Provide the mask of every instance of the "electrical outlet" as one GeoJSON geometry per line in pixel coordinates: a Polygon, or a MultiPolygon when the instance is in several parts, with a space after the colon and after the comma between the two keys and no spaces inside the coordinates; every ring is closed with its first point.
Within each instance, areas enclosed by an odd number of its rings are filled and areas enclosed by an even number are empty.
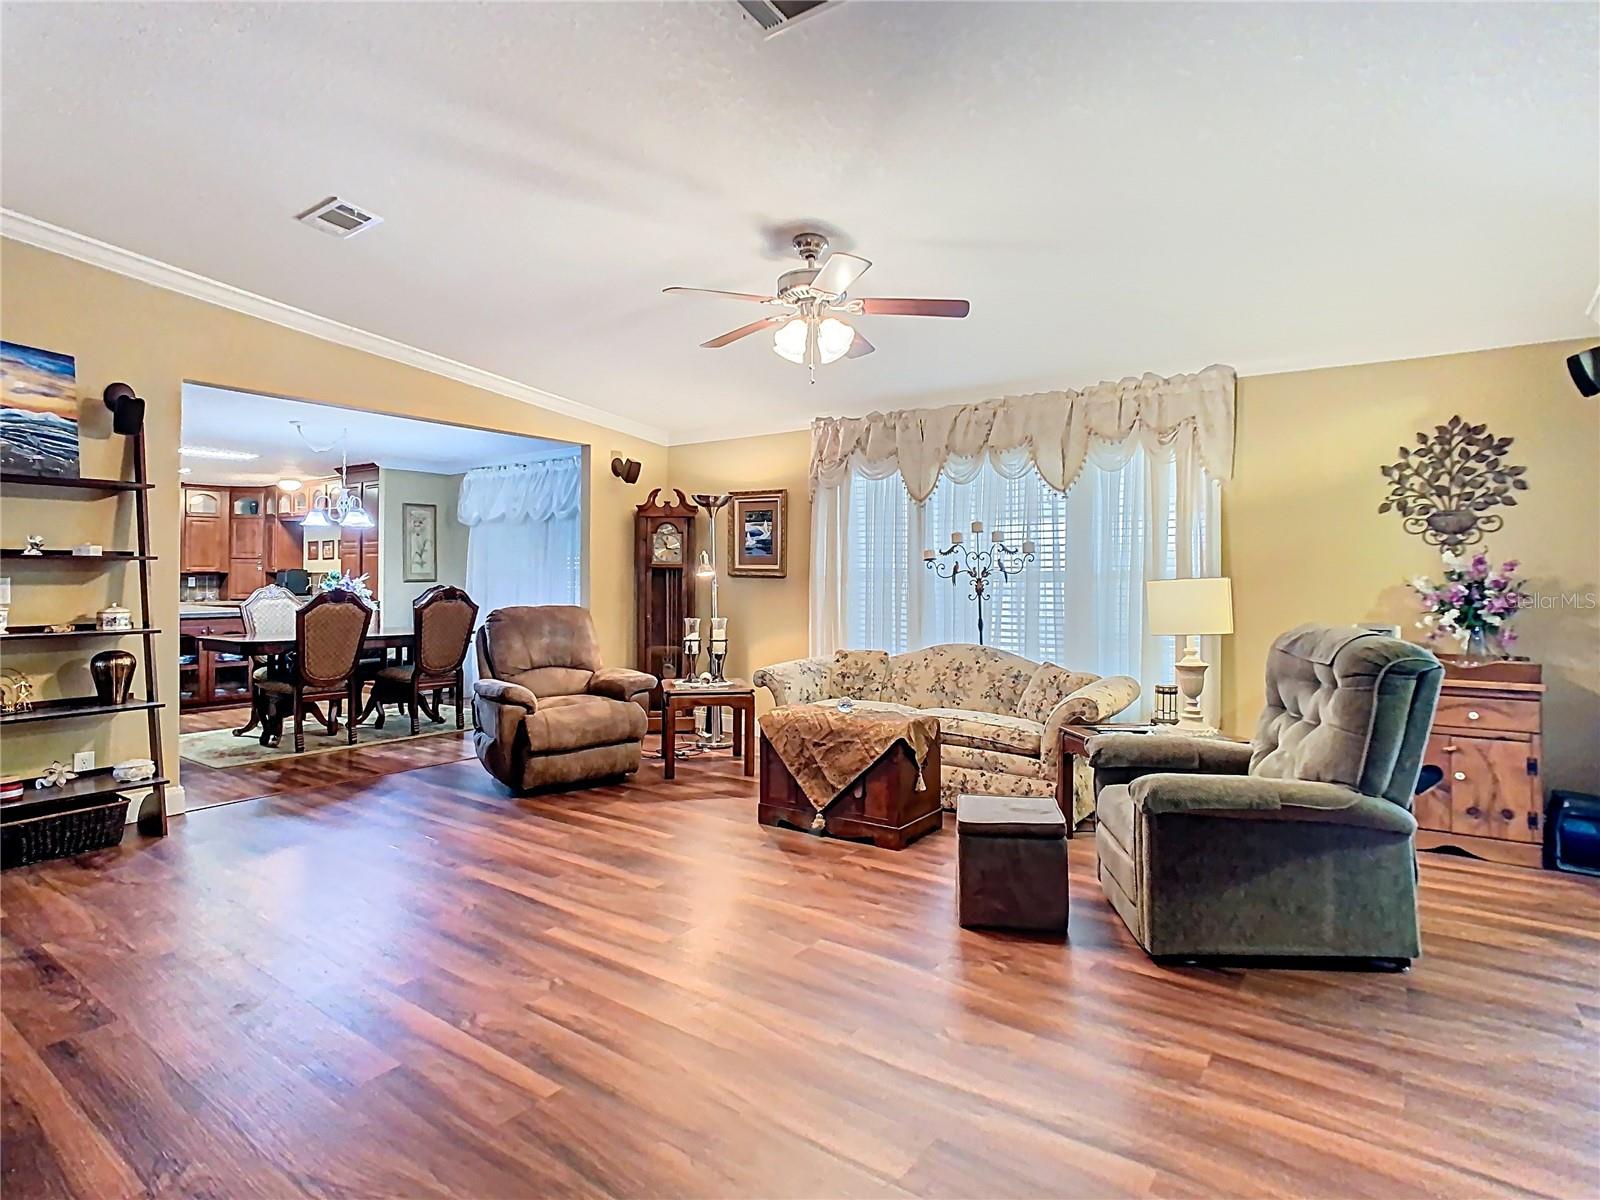
{"type": "Polygon", "coordinates": [[[95,767],[96,757],[94,751],[79,751],[74,754],[73,758],[72,769],[74,773],[80,774],[93,771],[95,767]]]}

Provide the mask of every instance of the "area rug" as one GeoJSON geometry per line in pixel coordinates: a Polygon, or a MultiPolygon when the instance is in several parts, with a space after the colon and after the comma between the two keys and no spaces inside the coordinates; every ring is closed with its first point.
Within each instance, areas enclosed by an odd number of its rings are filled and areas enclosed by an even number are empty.
{"type": "Polygon", "coordinates": [[[221,768],[261,763],[282,758],[300,757],[356,749],[367,746],[456,733],[454,706],[441,705],[439,710],[446,722],[436,725],[423,716],[418,734],[411,735],[409,718],[390,712],[382,729],[375,728],[370,720],[357,728],[356,747],[349,746],[342,724],[337,735],[329,736],[317,722],[309,719],[305,725],[305,752],[296,755],[292,727],[287,721],[278,747],[263,747],[258,740],[259,730],[236,738],[229,729],[209,730],[179,734],[179,758],[210,767],[221,768]]]}

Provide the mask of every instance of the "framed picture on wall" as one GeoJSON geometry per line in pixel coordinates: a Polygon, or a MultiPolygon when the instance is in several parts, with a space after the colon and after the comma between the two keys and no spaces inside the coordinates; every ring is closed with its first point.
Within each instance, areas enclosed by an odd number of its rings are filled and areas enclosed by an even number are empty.
{"type": "Polygon", "coordinates": [[[321,559],[320,548],[321,543],[314,540],[307,543],[307,559],[313,561],[317,561],[321,559]]]}
{"type": "Polygon", "coordinates": [[[432,504],[406,503],[402,505],[403,561],[403,582],[436,582],[438,577],[437,560],[437,506],[432,504]]]}
{"type": "Polygon", "coordinates": [[[322,559],[332,561],[338,559],[337,540],[324,540],[321,542],[322,552],[322,559]]]}
{"type": "Polygon", "coordinates": [[[79,409],[73,356],[0,340],[0,466],[20,474],[73,478],[79,477],[79,409]]]}
{"type": "Polygon", "coordinates": [[[787,490],[780,489],[771,491],[733,491],[729,513],[729,571],[731,575],[781,578],[786,577],[787,525],[787,490]]]}

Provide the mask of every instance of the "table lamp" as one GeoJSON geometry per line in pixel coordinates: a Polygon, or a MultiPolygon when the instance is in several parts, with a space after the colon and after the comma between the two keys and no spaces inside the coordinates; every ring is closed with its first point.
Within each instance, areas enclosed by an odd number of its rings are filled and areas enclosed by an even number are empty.
{"type": "Polygon", "coordinates": [[[1184,637],[1182,656],[1174,663],[1178,684],[1184,698],[1176,729],[1188,734],[1213,734],[1217,731],[1204,722],[1199,702],[1204,686],[1208,664],[1199,656],[1199,636],[1233,633],[1231,580],[1227,578],[1197,578],[1147,581],[1146,586],[1146,616],[1148,632],[1152,635],[1184,637]]]}

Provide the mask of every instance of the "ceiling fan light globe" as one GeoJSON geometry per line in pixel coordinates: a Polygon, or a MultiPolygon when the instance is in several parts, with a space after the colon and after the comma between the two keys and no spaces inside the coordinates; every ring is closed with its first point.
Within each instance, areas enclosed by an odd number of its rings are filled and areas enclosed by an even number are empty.
{"type": "Polygon", "coordinates": [[[818,326],[817,341],[820,360],[824,364],[832,363],[845,355],[849,350],[855,338],[855,332],[851,326],[835,318],[830,317],[822,320],[818,326]]]}
{"type": "Polygon", "coordinates": [[[807,337],[807,323],[804,318],[796,317],[779,327],[774,333],[773,344],[774,353],[793,363],[802,364],[805,360],[807,337]]]}

